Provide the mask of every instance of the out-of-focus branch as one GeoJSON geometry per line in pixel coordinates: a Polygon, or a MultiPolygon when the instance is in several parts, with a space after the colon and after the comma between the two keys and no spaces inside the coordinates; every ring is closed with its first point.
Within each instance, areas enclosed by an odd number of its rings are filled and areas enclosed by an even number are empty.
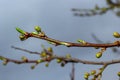
{"type": "Polygon", "coordinates": [[[71,10],[75,13],[72,13],[76,16],[83,16],[81,17],[89,16],[102,15],[109,11],[114,11],[117,16],[120,16],[119,7],[120,9],[120,1],[119,0],[115,0],[117,1],[115,2],[112,0],[106,0],[107,7],[102,7],[102,8],[97,5],[92,9],[80,9],[74,8],[71,10]],[[117,8],[117,12],[116,10],[117,8]]]}
{"type": "Polygon", "coordinates": [[[71,80],[75,80],[75,65],[76,64],[72,63],[72,70],[70,76],[71,80]]]}
{"type": "Polygon", "coordinates": [[[35,54],[40,55],[40,53],[38,52],[34,52],[24,49],[18,47],[12,46],[11,47],[11,48],[15,48],[14,49],[23,51],[31,54],[35,54]]]}

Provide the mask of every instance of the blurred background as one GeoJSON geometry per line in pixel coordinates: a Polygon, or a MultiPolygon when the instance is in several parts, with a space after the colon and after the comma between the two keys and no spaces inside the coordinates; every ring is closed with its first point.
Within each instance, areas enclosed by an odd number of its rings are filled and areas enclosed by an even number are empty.
{"type": "MultiPolygon", "coordinates": [[[[112,42],[116,40],[112,35],[112,33],[116,31],[119,32],[120,26],[120,17],[116,15],[114,11],[108,11],[106,14],[102,15],[97,15],[89,17],[85,17],[75,16],[71,9],[73,8],[88,9],[93,9],[96,4],[100,6],[100,7],[107,6],[105,0],[62,0],[58,1],[54,0],[0,0],[0,51],[0,55],[1,55],[9,58],[21,60],[21,56],[25,56],[29,58],[30,59],[39,59],[39,56],[35,55],[31,55],[25,52],[19,51],[11,48],[11,46],[14,46],[26,49],[33,51],[41,52],[42,48],[41,49],[41,44],[44,44],[46,48],[47,47],[52,47],[56,55],[60,55],[64,56],[68,53],[69,53],[74,57],[81,59],[95,61],[103,61],[116,59],[120,58],[120,53],[114,53],[111,49],[107,49],[107,50],[104,54],[99,60],[95,58],[95,54],[100,50],[96,50],[93,48],[68,48],[63,46],[59,46],[55,47],[54,46],[49,44],[45,41],[33,38],[29,38],[28,40],[24,41],[20,41],[19,38],[19,34],[15,29],[15,27],[19,27],[24,30],[30,32],[34,31],[34,26],[38,25],[41,26],[42,30],[50,37],[58,40],[76,42],[77,39],[82,39],[88,42],[92,42],[96,43],[95,39],[92,36],[92,34],[96,35],[99,39],[105,42],[109,42],[108,41],[112,42]]],[[[7,66],[2,66],[2,61],[0,61],[0,80],[70,80],[71,67],[70,63],[62,67],[54,61],[51,62],[48,68],[46,68],[44,63],[43,63],[39,65],[33,70],[30,69],[30,68],[32,64],[25,64],[17,65],[19,64],[10,63],[9,62],[7,66]]],[[[75,64],[75,80],[84,80],[83,76],[85,72],[89,72],[93,69],[97,70],[98,69],[103,66],[89,65],[84,64],[78,63],[80,64],[75,64]]],[[[102,80],[118,80],[117,72],[120,70],[120,66],[119,64],[115,64],[107,67],[105,71],[103,73],[102,80]]]]}

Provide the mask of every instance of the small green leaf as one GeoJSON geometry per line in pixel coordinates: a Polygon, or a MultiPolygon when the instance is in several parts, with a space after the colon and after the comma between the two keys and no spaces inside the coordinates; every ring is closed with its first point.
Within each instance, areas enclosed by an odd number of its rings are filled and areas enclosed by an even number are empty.
{"type": "Polygon", "coordinates": [[[16,27],[16,30],[20,33],[24,35],[25,33],[26,35],[26,32],[18,27],[16,27]]]}
{"type": "Polygon", "coordinates": [[[37,32],[32,32],[33,35],[37,35],[39,33],[37,32]]]}

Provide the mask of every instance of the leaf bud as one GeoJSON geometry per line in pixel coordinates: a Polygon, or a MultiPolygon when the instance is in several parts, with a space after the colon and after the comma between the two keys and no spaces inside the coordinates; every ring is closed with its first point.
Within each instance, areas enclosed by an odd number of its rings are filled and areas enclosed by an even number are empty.
{"type": "Polygon", "coordinates": [[[84,75],[89,76],[91,75],[87,72],[86,71],[84,75]]]}
{"type": "Polygon", "coordinates": [[[96,54],[96,58],[99,58],[103,55],[101,54],[103,53],[99,52],[97,53],[96,54]]]}
{"type": "Polygon", "coordinates": [[[24,56],[22,56],[21,59],[26,62],[29,60],[24,56]]]}
{"type": "Polygon", "coordinates": [[[51,52],[52,54],[53,51],[51,47],[49,47],[47,48],[48,52],[51,52]]]}
{"type": "Polygon", "coordinates": [[[46,52],[42,51],[40,55],[42,57],[46,57],[47,56],[46,52]]]}
{"type": "Polygon", "coordinates": [[[91,72],[91,76],[92,75],[96,74],[96,70],[92,70],[91,72]]]}
{"type": "Polygon", "coordinates": [[[117,74],[120,78],[120,72],[119,72],[117,74]]]}
{"type": "Polygon", "coordinates": [[[61,63],[61,67],[64,67],[66,63],[67,62],[63,61],[61,63]]]}
{"type": "Polygon", "coordinates": [[[87,79],[88,79],[90,75],[87,71],[84,75],[84,78],[87,79]]]}
{"type": "Polygon", "coordinates": [[[34,28],[37,32],[41,32],[41,30],[40,26],[35,26],[34,28]]]}
{"type": "Polygon", "coordinates": [[[43,60],[39,59],[38,58],[37,63],[41,63],[42,61],[43,60]]]}
{"type": "Polygon", "coordinates": [[[61,63],[63,61],[61,59],[57,59],[57,63],[61,63]]]}
{"type": "Polygon", "coordinates": [[[113,35],[115,38],[120,38],[120,34],[118,32],[114,32],[113,35]]]}
{"type": "Polygon", "coordinates": [[[49,65],[49,63],[46,63],[45,66],[48,67],[49,65]]]}
{"type": "Polygon", "coordinates": [[[86,45],[86,42],[84,40],[78,39],[77,42],[82,43],[80,44],[86,45]]]}
{"type": "Polygon", "coordinates": [[[32,64],[31,69],[34,69],[35,67],[35,65],[33,65],[32,64]]]}
{"type": "Polygon", "coordinates": [[[89,76],[84,75],[84,77],[86,80],[90,77],[89,76]]]}
{"type": "Polygon", "coordinates": [[[66,54],[66,58],[71,58],[71,55],[70,54],[66,54]]]}
{"type": "Polygon", "coordinates": [[[19,38],[22,42],[23,41],[26,39],[24,35],[20,35],[19,38]]]}

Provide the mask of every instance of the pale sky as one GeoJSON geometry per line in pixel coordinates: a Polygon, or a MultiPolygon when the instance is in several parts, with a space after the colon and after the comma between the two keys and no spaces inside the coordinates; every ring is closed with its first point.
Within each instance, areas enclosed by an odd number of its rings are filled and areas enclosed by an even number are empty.
{"type": "MultiPolygon", "coordinates": [[[[39,39],[31,38],[25,41],[21,42],[18,38],[19,34],[15,29],[17,26],[29,32],[34,31],[34,26],[36,25],[40,25],[42,29],[49,37],[65,41],[69,41],[76,42],[77,39],[82,39],[89,42],[95,42],[95,41],[91,36],[92,32],[93,33],[102,40],[106,42],[107,41],[111,41],[112,43],[115,39],[116,40],[112,35],[113,31],[118,31],[119,33],[120,25],[120,21],[119,23],[120,18],[115,15],[112,11],[110,11],[106,14],[101,16],[99,15],[92,17],[77,17],[73,16],[73,11],[72,13],[71,8],[94,8],[94,5],[97,4],[101,6],[106,6],[106,3],[102,0],[98,1],[94,0],[62,0],[57,1],[55,0],[10,0],[12,1],[6,0],[0,0],[0,37],[1,35],[0,42],[0,55],[11,58],[16,59],[20,59],[22,55],[23,56],[26,56],[31,59],[37,59],[40,57],[35,55],[30,55],[24,52],[15,50],[9,47],[13,45],[17,47],[24,48],[29,50],[41,52],[41,44],[43,44],[47,47],[51,46],[52,47],[53,47],[54,51],[57,55],[63,55],[63,56],[67,53],[69,53],[74,57],[87,60],[99,60],[95,58],[95,53],[99,51],[92,48],[68,48],[61,46],[55,47],[46,43],[48,42],[39,39]]],[[[23,64],[19,65],[11,63],[10,63],[6,66],[2,66],[2,61],[0,61],[0,80],[70,80],[69,73],[70,75],[71,69],[71,64],[67,64],[65,67],[61,68],[59,64],[58,64],[54,61],[51,62],[48,68],[44,67],[44,63],[39,65],[33,70],[29,69],[32,64],[23,64]]],[[[110,66],[104,71],[102,80],[118,80],[118,76],[116,74],[119,69],[120,65],[119,64],[115,64],[110,66]]],[[[87,65],[79,63],[81,64],[75,64],[76,70],[76,80],[83,80],[83,76],[84,72],[88,71],[88,72],[93,69],[97,69],[101,67],[102,66],[87,65]]],[[[105,60],[110,60],[115,59],[120,57],[120,55],[112,53],[111,49],[108,49],[100,60],[100,61],[105,60]]]]}

